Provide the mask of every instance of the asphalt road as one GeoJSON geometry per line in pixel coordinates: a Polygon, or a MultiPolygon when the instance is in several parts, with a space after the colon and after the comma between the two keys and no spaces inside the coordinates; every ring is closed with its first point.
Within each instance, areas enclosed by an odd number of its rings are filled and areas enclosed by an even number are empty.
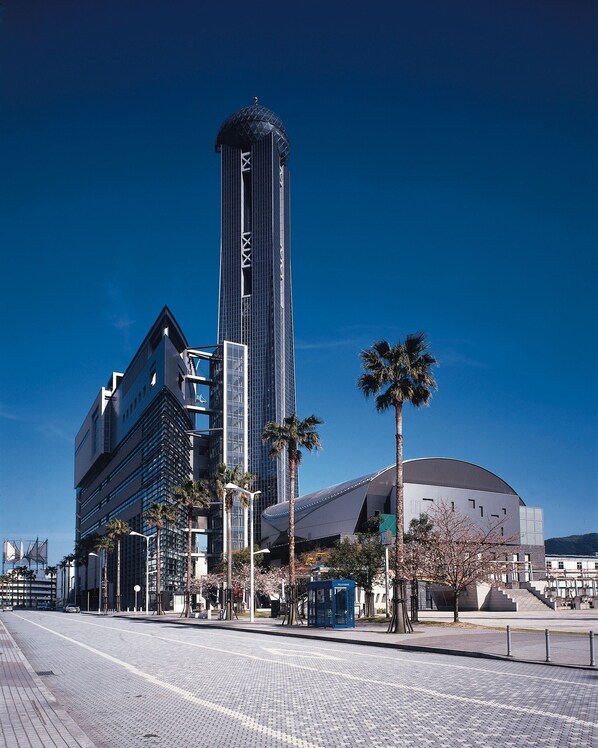
{"type": "Polygon", "coordinates": [[[473,748],[531,746],[590,748],[598,745],[598,673],[511,662],[500,662],[403,651],[375,650],[366,646],[292,639],[224,630],[180,627],[174,624],[29,611],[15,611],[2,619],[36,672],[80,727],[99,748],[157,747],[162,748],[211,748],[293,746],[300,748],[352,746],[467,746],[473,748]]]}

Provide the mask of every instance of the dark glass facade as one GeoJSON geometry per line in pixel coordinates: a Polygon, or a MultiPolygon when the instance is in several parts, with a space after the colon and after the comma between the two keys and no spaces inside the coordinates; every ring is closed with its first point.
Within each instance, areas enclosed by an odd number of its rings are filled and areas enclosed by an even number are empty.
{"type": "MultiPolygon", "coordinates": [[[[188,408],[195,396],[193,385],[185,380],[191,364],[186,354],[187,344],[173,316],[165,309],[158,318],[124,375],[113,374],[108,387],[102,389],[76,439],[75,474],[77,493],[76,539],[80,540],[93,533],[103,534],[109,521],[116,518],[125,520],[133,530],[148,535],[155,532],[144,519],[144,513],[152,502],[165,502],[171,499],[173,488],[187,481],[192,472],[191,451],[188,433],[194,426],[194,415],[188,408]]],[[[185,520],[182,512],[177,526],[163,529],[161,541],[162,588],[166,593],[166,604],[172,593],[181,592],[185,570],[185,520]]],[[[134,584],[142,586],[141,601],[145,594],[145,540],[127,536],[121,540],[121,591],[123,609],[134,604],[134,584]]],[[[85,606],[88,590],[91,608],[97,608],[99,576],[97,562],[93,561],[76,585],[83,596],[79,601],[85,606]]],[[[152,605],[155,595],[155,542],[149,542],[149,588],[152,605]]],[[[115,554],[108,554],[109,605],[113,604],[116,573],[115,554]]]]}
{"type": "Polygon", "coordinates": [[[248,345],[248,389],[249,433],[248,468],[257,478],[253,489],[263,491],[256,501],[256,517],[266,506],[289,499],[288,467],[285,456],[272,460],[269,446],[262,443],[261,435],[265,424],[270,421],[280,422],[295,411],[295,384],[290,239],[289,177],[287,165],[289,142],[285,128],[278,116],[256,103],[229,117],[218,132],[216,148],[221,154],[222,204],[220,288],[218,341],[234,341],[248,345]]]}

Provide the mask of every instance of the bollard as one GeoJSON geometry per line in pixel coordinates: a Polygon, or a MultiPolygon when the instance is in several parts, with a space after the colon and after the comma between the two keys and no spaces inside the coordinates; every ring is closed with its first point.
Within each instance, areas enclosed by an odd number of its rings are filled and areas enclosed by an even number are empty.
{"type": "Polygon", "coordinates": [[[594,632],[590,630],[589,634],[590,642],[590,666],[595,667],[596,663],[595,655],[594,640],[594,632]]]}
{"type": "Polygon", "coordinates": [[[507,626],[506,630],[507,634],[507,655],[508,657],[512,657],[511,639],[511,631],[510,626],[507,626]]]}
{"type": "Polygon", "coordinates": [[[546,651],[546,662],[551,662],[550,641],[550,634],[548,629],[545,629],[546,651]]]}

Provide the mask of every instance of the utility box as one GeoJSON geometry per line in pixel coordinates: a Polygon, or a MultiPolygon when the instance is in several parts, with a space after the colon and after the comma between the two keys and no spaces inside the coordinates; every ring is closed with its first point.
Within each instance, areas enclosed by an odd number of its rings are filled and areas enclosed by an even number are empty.
{"type": "Polygon", "coordinates": [[[307,583],[308,597],[308,626],[326,628],[348,628],[355,627],[354,605],[355,599],[355,582],[351,580],[344,580],[320,580],[307,583]]]}

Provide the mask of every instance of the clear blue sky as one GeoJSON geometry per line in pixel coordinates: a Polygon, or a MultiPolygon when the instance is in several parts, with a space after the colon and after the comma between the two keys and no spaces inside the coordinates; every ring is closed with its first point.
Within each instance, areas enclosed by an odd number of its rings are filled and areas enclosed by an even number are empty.
{"type": "Polygon", "coordinates": [[[531,505],[545,508],[546,537],[597,530],[596,200],[597,196],[597,5],[591,1],[415,2],[229,2],[100,0],[6,1],[0,23],[0,244],[1,250],[0,537],[49,537],[51,562],[71,551],[74,538],[73,439],[96,394],[113,370],[123,370],[163,305],[169,305],[193,346],[215,342],[219,259],[219,161],[213,142],[222,120],[257,97],[282,117],[291,136],[292,242],[299,416],[315,413],[324,419],[322,453],[304,458],[301,492],[334,484],[393,463],[393,417],[377,413],[354,387],[360,371],[358,352],[382,337],[394,342],[411,331],[426,331],[439,361],[438,390],[429,408],[405,413],[405,457],[444,456],[473,461],[500,475],[531,505]]]}

